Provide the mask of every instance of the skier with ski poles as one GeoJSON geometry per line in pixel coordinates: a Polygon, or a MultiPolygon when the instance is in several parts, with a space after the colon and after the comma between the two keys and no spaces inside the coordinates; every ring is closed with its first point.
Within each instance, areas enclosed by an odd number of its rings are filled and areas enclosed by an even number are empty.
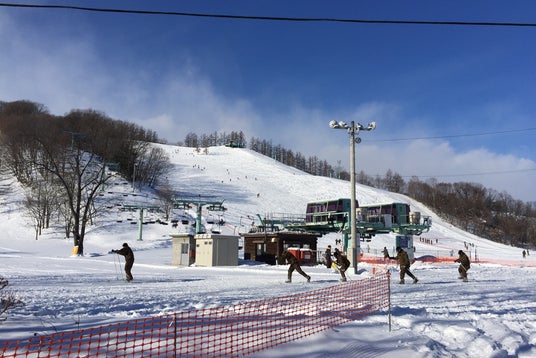
{"type": "Polygon", "coordinates": [[[407,252],[400,247],[396,247],[397,252],[397,256],[395,257],[391,257],[389,256],[390,259],[394,259],[398,260],[400,268],[400,284],[404,284],[405,282],[404,277],[405,279],[405,274],[409,274],[407,275],[413,278],[413,283],[417,283],[418,279],[413,275],[409,269],[411,264],[407,252]]]}
{"type": "Polygon", "coordinates": [[[112,250],[112,252],[121,255],[125,257],[125,265],[124,269],[126,274],[126,281],[129,282],[133,280],[133,277],[131,271],[134,261],[134,255],[132,250],[128,245],[127,243],[123,243],[122,248],[118,250],[112,250]]]}
{"type": "Polygon", "coordinates": [[[470,260],[468,256],[461,250],[458,251],[459,258],[454,261],[460,263],[460,267],[459,265],[458,270],[460,276],[458,278],[463,280],[463,282],[468,282],[467,272],[470,268],[470,260]]]}

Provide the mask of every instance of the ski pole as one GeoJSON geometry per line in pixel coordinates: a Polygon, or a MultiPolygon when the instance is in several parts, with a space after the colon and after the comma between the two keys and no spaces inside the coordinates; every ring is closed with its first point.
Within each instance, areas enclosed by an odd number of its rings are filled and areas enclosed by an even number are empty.
{"type": "Polygon", "coordinates": [[[116,255],[115,252],[113,256],[114,258],[114,265],[116,276],[116,280],[119,280],[119,278],[118,266],[117,262],[116,255]]]}
{"type": "Polygon", "coordinates": [[[120,257],[116,254],[114,257],[114,261],[116,269],[116,279],[119,280],[119,273],[121,276],[122,281],[124,279],[122,270],[121,269],[121,262],[120,257]],[[117,260],[116,262],[116,258],[117,256],[117,260]]]}
{"type": "Polygon", "coordinates": [[[121,258],[123,256],[119,256],[118,254],[119,270],[121,274],[121,280],[125,280],[125,275],[123,269],[122,270],[123,264],[121,258]]]}

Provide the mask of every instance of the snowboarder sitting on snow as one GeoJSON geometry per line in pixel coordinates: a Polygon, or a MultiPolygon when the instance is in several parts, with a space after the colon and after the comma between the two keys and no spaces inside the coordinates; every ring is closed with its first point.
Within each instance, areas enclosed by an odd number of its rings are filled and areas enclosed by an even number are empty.
{"type": "Polygon", "coordinates": [[[395,259],[399,261],[400,271],[400,284],[404,284],[405,282],[404,277],[405,279],[405,274],[408,274],[414,281],[412,282],[417,283],[418,279],[413,275],[409,269],[411,264],[408,256],[407,252],[400,247],[396,247],[397,252],[397,256],[395,257],[391,257],[389,256],[390,259],[395,259]]]}
{"type": "Polygon", "coordinates": [[[112,252],[121,255],[125,256],[125,265],[124,269],[126,274],[126,278],[127,282],[133,281],[133,277],[131,273],[131,270],[133,266],[134,260],[134,255],[132,250],[128,245],[127,243],[123,243],[122,248],[118,250],[112,250],[112,252]]]}
{"type": "Polygon", "coordinates": [[[461,250],[458,251],[459,258],[454,261],[460,263],[460,265],[458,269],[459,275],[459,279],[463,279],[464,282],[468,282],[467,272],[470,268],[470,261],[468,256],[461,250]]]}
{"type": "Polygon", "coordinates": [[[335,260],[336,258],[336,263],[339,268],[339,271],[341,275],[341,281],[346,283],[347,279],[345,275],[345,271],[349,268],[351,262],[347,259],[346,255],[342,254],[336,247],[334,254],[335,260]]]}
{"type": "Polygon", "coordinates": [[[307,283],[312,278],[308,275],[302,270],[298,260],[293,254],[286,250],[282,252],[282,256],[285,260],[290,266],[288,270],[288,277],[287,281],[284,282],[288,283],[292,283],[292,272],[295,270],[307,279],[307,283]]]}

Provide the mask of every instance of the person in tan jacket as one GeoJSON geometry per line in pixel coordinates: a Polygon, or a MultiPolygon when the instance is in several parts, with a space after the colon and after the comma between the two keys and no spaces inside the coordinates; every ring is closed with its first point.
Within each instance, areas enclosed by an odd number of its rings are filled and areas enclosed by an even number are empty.
{"type": "Polygon", "coordinates": [[[341,274],[341,282],[346,282],[347,280],[345,273],[350,266],[350,262],[344,254],[342,253],[336,248],[335,251],[334,256],[336,259],[336,265],[338,266],[340,274],[341,274]]]}
{"type": "Polygon", "coordinates": [[[288,278],[286,282],[287,283],[291,283],[292,281],[292,274],[294,270],[295,270],[307,279],[307,283],[312,278],[308,275],[302,270],[298,260],[293,254],[286,250],[282,252],[282,256],[285,260],[286,262],[290,264],[290,266],[288,270],[288,278]]]}
{"type": "Polygon", "coordinates": [[[470,268],[470,261],[468,256],[461,250],[458,251],[459,258],[454,261],[460,263],[460,266],[458,267],[459,277],[461,279],[465,282],[468,282],[468,279],[467,272],[470,268]]]}
{"type": "Polygon", "coordinates": [[[389,256],[390,259],[394,259],[398,260],[400,268],[400,284],[404,284],[405,282],[404,278],[405,278],[406,273],[409,277],[413,278],[413,283],[417,283],[419,281],[418,280],[412,273],[409,269],[411,264],[407,252],[400,247],[396,247],[397,252],[397,256],[395,257],[391,257],[389,256]]]}

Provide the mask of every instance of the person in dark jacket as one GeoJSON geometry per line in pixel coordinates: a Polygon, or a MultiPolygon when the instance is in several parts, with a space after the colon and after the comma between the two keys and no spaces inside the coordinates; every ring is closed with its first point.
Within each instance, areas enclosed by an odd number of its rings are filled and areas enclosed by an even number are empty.
{"type": "Polygon", "coordinates": [[[470,268],[470,261],[468,256],[461,250],[458,251],[459,258],[454,261],[460,263],[460,266],[458,267],[459,277],[461,279],[465,282],[468,282],[467,272],[470,268]]]}
{"type": "Polygon", "coordinates": [[[383,250],[384,259],[388,259],[389,257],[389,252],[387,248],[385,246],[383,250]]]}
{"type": "Polygon", "coordinates": [[[334,256],[336,260],[336,263],[339,268],[339,271],[341,275],[341,281],[346,283],[347,279],[345,275],[345,271],[350,267],[350,262],[347,258],[346,255],[342,254],[338,249],[335,249],[334,256]]]}
{"type": "Polygon", "coordinates": [[[400,247],[396,247],[397,252],[397,256],[395,257],[391,257],[389,256],[390,259],[394,259],[398,260],[400,268],[400,284],[404,284],[405,282],[405,275],[406,273],[409,277],[413,278],[413,283],[417,283],[418,279],[413,275],[409,269],[411,264],[407,252],[400,247]]]}
{"type": "Polygon", "coordinates": [[[292,274],[294,270],[295,270],[307,279],[307,282],[310,282],[311,277],[308,275],[302,270],[298,260],[293,254],[286,250],[282,252],[282,256],[285,260],[290,266],[288,270],[288,278],[286,282],[287,283],[291,283],[292,281],[292,274]]]}
{"type": "Polygon", "coordinates": [[[127,243],[123,243],[122,248],[118,250],[112,250],[112,252],[121,255],[125,257],[125,265],[124,269],[126,274],[126,278],[127,282],[133,281],[133,277],[131,271],[134,261],[134,255],[132,250],[128,245],[127,243]]]}
{"type": "Polygon", "coordinates": [[[331,245],[328,245],[324,255],[325,255],[325,262],[326,266],[328,269],[332,267],[332,258],[331,249],[331,245]]]}

